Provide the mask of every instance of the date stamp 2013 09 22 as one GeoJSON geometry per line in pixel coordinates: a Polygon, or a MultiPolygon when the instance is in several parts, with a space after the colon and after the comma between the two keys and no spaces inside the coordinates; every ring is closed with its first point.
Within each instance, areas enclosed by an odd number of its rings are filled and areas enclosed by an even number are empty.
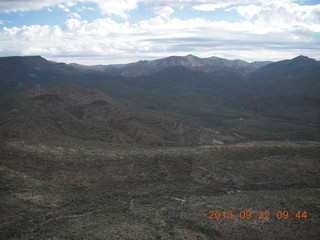
{"type": "Polygon", "coordinates": [[[212,220],[227,219],[258,219],[265,220],[273,218],[280,219],[288,219],[292,218],[299,219],[304,219],[308,218],[308,216],[307,211],[297,211],[293,212],[285,211],[276,211],[272,212],[267,210],[268,211],[260,211],[254,212],[249,210],[245,211],[241,211],[237,211],[239,212],[231,211],[209,211],[209,215],[210,214],[208,218],[212,220]]]}

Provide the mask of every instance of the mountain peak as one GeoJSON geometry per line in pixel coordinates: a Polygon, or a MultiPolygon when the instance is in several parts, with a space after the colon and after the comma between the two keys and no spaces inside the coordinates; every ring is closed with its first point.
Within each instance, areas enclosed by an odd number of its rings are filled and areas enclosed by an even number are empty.
{"type": "Polygon", "coordinates": [[[4,57],[0,57],[0,59],[4,60],[5,61],[12,61],[10,62],[15,61],[47,61],[46,59],[40,56],[36,55],[34,56],[14,56],[4,57]]]}
{"type": "Polygon", "coordinates": [[[14,56],[0,57],[3,58],[11,59],[18,58],[16,59],[29,58],[42,58],[43,59],[40,55],[36,55],[32,56],[33,55],[29,56],[14,56]]]}
{"type": "Polygon", "coordinates": [[[198,58],[198,57],[191,54],[189,54],[184,57],[186,58],[198,58]]]}
{"type": "Polygon", "coordinates": [[[315,59],[310,58],[306,56],[301,55],[299,56],[298,56],[292,59],[292,61],[315,61],[315,59]]]}

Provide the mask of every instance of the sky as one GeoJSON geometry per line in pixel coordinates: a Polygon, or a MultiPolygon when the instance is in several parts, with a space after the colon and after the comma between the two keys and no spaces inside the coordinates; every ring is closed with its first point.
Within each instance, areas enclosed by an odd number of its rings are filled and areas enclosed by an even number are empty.
{"type": "Polygon", "coordinates": [[[299,55],[303,55],[320,60],[320,0],[142,0],[0,0],[0,56],[15,56],[40,55],[50,60],[60,62],[84,64],[88,65],[126,63],[142,60],[149,60],[172,56],[184,56],[190,54],[200,57],[209,57],[214,56],[229,59],[241,59],[249,62],[264,60],[275,61],[294,58],[299,55]]]}

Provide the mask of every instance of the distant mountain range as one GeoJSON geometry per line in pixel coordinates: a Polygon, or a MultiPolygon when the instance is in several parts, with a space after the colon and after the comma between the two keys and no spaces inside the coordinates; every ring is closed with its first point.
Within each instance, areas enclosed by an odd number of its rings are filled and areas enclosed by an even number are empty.
{"type": "Polygon", "coordinates": [[[0,77],[1,115],[0,128],[3,134],[8,137],[34,136],[51,137],[56,136],[83,137],[108,141],[164,145],[182,145],[242,141],[246,139],[290,138],[290,131],[304,131],[302,135],[295,132],[294,137],[301,136],[308,139],[316,139],[319,134],[314,129],[302,130],[295,125],[320,124],[320,62],[301,55],[293,59],[276,62],[256,62],[250,63],[240,60],[229,60],[213,57],[204,59],[189,55],[184,57],[175,56],[151,61],[141,61],[124,65],[88,66],[51,62],[39,56],[21,57],[0,57],[0,77]],[[278,120],[294,124],[294,130],[288,124],[283,137],[274,126],[278,120]],[[275,132],[269,135],[268,131],[275,132]]]}
{"type": "Polygon", "coordinates": [[[110,74],[119,75],[127,77],[133,77],[140,76],[149,75],[162,70],[169,67],[176,66],[182,66],[192,70],[197,70],[209,73],[224,69],[236,69],[240,71],[246,72],[250,72],[272,62],[257,62],[249,63],[242,60],[229,60],[221,58],[216,57],[204,58],[200,58],[192,55],[188,55],[183,57],[177,56],[173,56],[161,59],[149,61],[141,61],[133,63],[121,65],[104,65],[94,66],[90,69],[102,70],[110,74]]]}

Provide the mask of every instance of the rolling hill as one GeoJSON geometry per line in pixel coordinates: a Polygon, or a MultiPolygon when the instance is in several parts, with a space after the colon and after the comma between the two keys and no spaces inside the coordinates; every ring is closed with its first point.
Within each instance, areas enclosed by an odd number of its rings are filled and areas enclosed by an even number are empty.
{"type": "Polygon", "coordinates": [[[168,116],[154,115],[149,114],[138,108],[134,109],[134,105],[125,105],[126,101],[117,100],[109,96],[98,90],[85,88],[72,84],[61,84],[50,88],[44,88],[37,85],[30,89],[21,93],[4,99],[0,104],[1,117],[0,125],[2,136],[6,138],[29,139],[63,139],[74,138],[103,141],[118,143],[126,143],[156,145],[188,145],[211,144],[215,140],[227,139],[231,142],[235,137],[216,133],[212,130],[188,121],[168,116]]]}

